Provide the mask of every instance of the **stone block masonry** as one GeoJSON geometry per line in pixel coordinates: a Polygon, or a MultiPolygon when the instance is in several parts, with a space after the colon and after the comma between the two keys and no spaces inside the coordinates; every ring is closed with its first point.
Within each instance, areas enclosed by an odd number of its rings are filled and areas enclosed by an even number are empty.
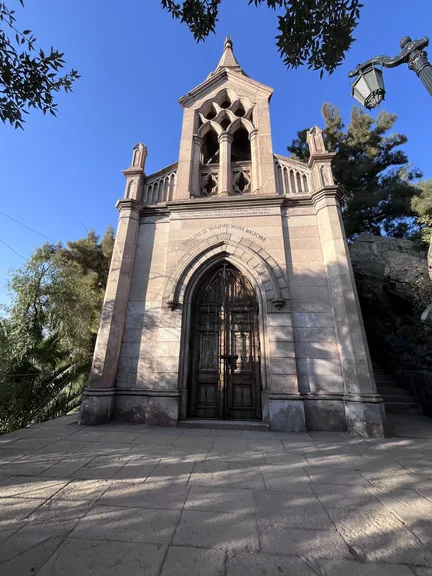
{"type": "MultiPolygon", "coordinates": [[[[269,106],[272,89],[246,76],[234,56],[229,38],[217,69],[179,101],[184,113],[178,162],[147,176],[144,171],[148,148],[138,143],[134,148],[130,167],[123,171],[126,179],[124,198],[118,202],[119,222],[90,378],[83,397],[80,415],[81,424],[102,424],[111,420],[174,427],[186,419],[258,420],[265,423],[271,431],[303,433],[307,430],[350,431],[362,436],[382,437],[385,432],[385,415],[381,397],[377,394],[341,216],[339,192],[331,171],[332,152],[326,152],[321,129],[314,127],[308,132],[309,164],[272,153],[269,106]]],[[[197,516],[192,512],[182,528],[184,539],[193,538],[197,516]]]]}

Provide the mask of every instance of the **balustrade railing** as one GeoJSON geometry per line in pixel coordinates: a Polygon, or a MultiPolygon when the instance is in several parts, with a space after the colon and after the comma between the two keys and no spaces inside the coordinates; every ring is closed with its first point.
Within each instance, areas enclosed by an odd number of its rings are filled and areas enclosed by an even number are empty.
{"type": "Polygon", "coordinates": [[[219,164],[208,164],[201,166],[200,174],[200,193],[201,197],[207,197],[218,194],[219,164]]]}
{"type": "MultiPolygon", "coordinates": [[[[231,195],[240,195],[249,193],[251,190],[251,162],[234,162],[232,165],[232,184],[231,195]]],[[[219,164],[208,164],[200,167],[200,193],[201,197],[207,197],[217,195],[219,194],[219,164]]]]}
{"type": "Polygon", "coordinates": [[[310,191],[310,174],[307,165],[297,161],[278,155],[274,155],[275,165],[275,172],[277,193],[281,195],[304,194],[308,194],[310,191]]]}
{"type": "Polygon", "coordinates": [[[176,183],[177,167],[177,163],[176,163],[150,176],[147,180],[145,185],[143,202],[147,204],[153,204],[161,202],[165,202],[173,199],[176,183]]]}
{"type": "Polygon", "coordinates": [[[237,195],[241,195],[246,194],[251,192],[251,162],[233,162],[232,165],[232,194],[237,195]]]}

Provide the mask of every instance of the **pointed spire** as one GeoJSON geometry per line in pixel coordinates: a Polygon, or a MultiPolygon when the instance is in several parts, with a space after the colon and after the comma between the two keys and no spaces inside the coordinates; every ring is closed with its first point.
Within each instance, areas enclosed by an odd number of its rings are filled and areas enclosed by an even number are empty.
{"type": "Polygon", "coordinates": [[[224,51],[216,70],[217,71],[224,68],[228,68],[232,70],[243,73],[243,72],[234,55],[233,50],[233,44],[230,36],[227,36],[225,40],[224,47],[224,51]]]}

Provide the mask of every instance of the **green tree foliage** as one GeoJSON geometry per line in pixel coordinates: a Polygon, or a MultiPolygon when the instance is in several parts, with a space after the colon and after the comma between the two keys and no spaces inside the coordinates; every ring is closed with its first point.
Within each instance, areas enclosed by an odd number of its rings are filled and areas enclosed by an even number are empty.
{"type": "MultiPolygon", "coordinates": [[[[0,2],[0,118],[4,123],[8,122],[16,128],[23,128],[24,119],[23,115],[28,114],[30,109],[38,107],[44,114],[48,112],[55,116],[57,111],[57,105],[55,101],[55,93],[61,91],[70,92],[73,82],[80,77],[75,69],[63,76],[59,74],[64,66],[63,54],[51,47],[49,53],[45,53],[42,49],[37,49],[35,45],[37,40],[30,30],[18,30],[15,11],[9,8],[4,2],[0,2]]],[[[18,0],[23,7],[23,0],[18,0]]]]}
{"type": "Polygon", "coordinates": [[[414,237],[415,240],[416,238],[428,245],[432,237],[432,179],[431,179],[418,183],[418,194],[412,198],[411,205],[412,210],[417,217],[417,222],[419,229],[418,233],[414,237]]]}
{"type": "Polygon", "coordinates": [[[81,395],[90,366],[90,362],[73,362],[68,353],[61,344],[57,336],[50,336],[42,339],[31,348],[21,360],[8,363],[8,370],[6,374],[0,372],[0,434],[27,426],[32,423],[56,417],[67,413],[79,406],[81,395]]]}
{"type": "MultiPolygon", "coordinates": [[[[75,69],[61,76],[65,63],[63,54],[51,47],[49,53],[36,46],[37,40],[30,30],[22,30],[18,27],[15,11],[4,2],[0,2],[0,120],[17,128],[23,128],[24,117],[32,109],[40,109],[44,114],[48,112],[55,116],[57,112],[56,93],[61,91],[70,92],[73,84],[80,76],[75,69]]],[[[296,68],[302,65],[320,71],[322,77],[324,70],[331,74],[341,63],[354,40],[353,33],[360,19],[361,0],[248,0],[249,5],[264,5],[275,11],[278,21],[278,33],[276,37],[276,46],[287,68],[296,68]]],[[[202,41],[215,30],[221,0],[161,0],[162,7],[189,27],[197,41],[202,41]]],[[[23,8],[25,0],[16,0],[23,8]]]]}
{"type": "MultiPolygon", "coordinates": [[[[352,34],[358,24],[362,5],[360,0],[248,0],[249,5],[264,5],[277,12],[278,26],[278,33],[276,37],[276,44],[281,57],[288,68],[296,68],[304,64],[310,68],[331,73],[340,65],[354,40],[352,34]]],[[[221,0],[185,0],[181,2],[174,0],[161,0],[162,7],[187,25],[197,41],[203,41],[210,33],[215,31],[221,0]]]]}
{"type": "Polygon", "coordinates": [[[45,244],[36,250],[25,265],[13,273],[9,285],[12,296],[12,304],[0,320],[0,431],[9,430],[66,413],[78,405],[80,396],[88,374],[97,333],[102,305],[114,243],[114,232],[110,225],[101,241],[92,230],[85,238],[62,245],[45,244]]]}
{"type": "MultiPolygon", "coordinates": [[[[421,176],[421,172],[409,165],[406,153],[399,148],[408,141],[406,136],[398,133],[390,133],[396,120],[396,115],[382,111],[375,120],[358,107],[353,106],[349,127],[345,129],[338,108],[327,103],[323,105],[322,112],[325,122],[324,137],[327,149],[336,152],[332,165],[334,175],[342,194],[343,202],[343,216],[347,235],[350,240],[365,231],[377,235],[383,234],[395,237],[406,237],[411,233],[415,222],[411,203],[418,191],[414,181],[421,176]]],[[[309,152],[306,142],[306,130],[298,132],[297,137],[287,149],[292,155],[302,161],[308,161],[309,152]]]]}

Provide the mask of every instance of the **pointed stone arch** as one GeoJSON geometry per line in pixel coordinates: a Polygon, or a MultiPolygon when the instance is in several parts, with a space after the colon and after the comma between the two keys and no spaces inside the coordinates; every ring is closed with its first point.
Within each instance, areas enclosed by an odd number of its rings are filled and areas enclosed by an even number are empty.
{"type": "Polygon", "coordinates": [[[229,126],[228,131],[231,135],[235,135],[234,134],[239,127],[242,126],[246,129],[249,135],[254,131],[254,127],[252,123],[250,121],[243,117],[239,117],[229,126]]]}
{"type": "Polygon", "coordinates": [[[281,309],[285,304],[288,286],[283,273],[280,267],[267,251],[257,244],[247,238],[233,239],[229,233],[213,236],[200,242],[181,259],[171,273],[166,283],[163,298],[163,302],[172,309],[183,306],[185,292],[192,277],[207,261],[216,257],[228,257],[241,268],[247,271],[254,279],[261,292],[263,300],[273,304],[276,309],[281,309]]]}
{"type": "Polygon", "coordinates": [[[212,120],[210,120],[201,126],[198,131],[198,136],[203,137],[204,137],[206,133],[212,130],[219,136],[223,131],[220,125],[216,122],[212,120]]]}

